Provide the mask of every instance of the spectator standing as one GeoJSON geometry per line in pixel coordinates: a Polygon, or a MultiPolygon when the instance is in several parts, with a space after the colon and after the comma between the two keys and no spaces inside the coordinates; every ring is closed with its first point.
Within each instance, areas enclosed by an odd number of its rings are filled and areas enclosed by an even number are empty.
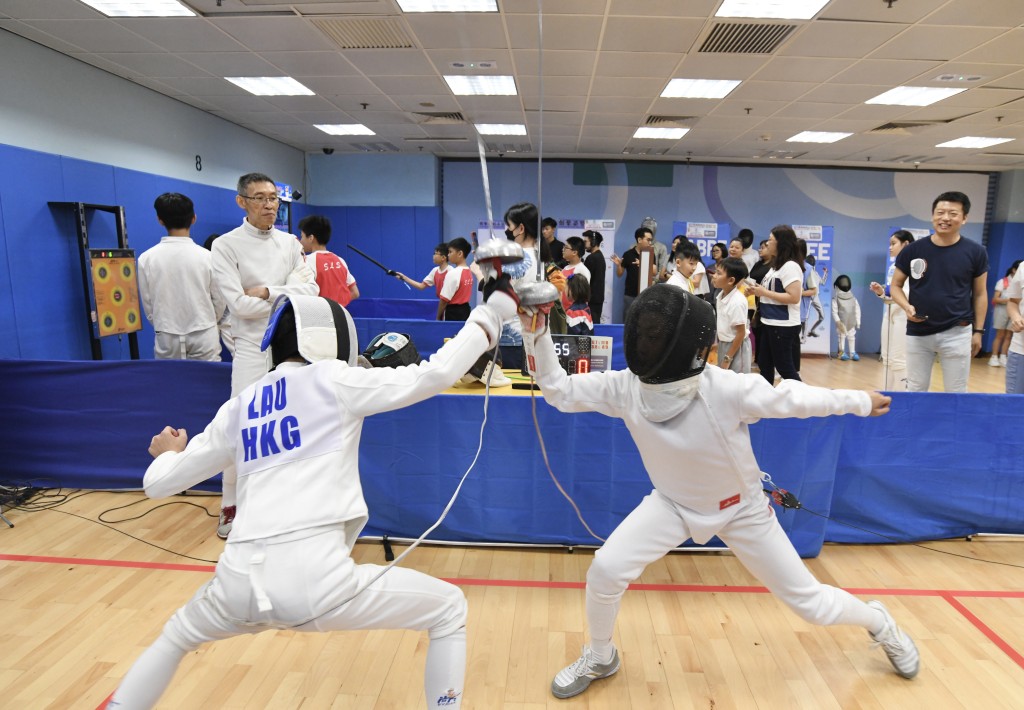
{"type": "MultiPolygon", "coordinates": [[[[639,292],[640,276],[640,249],[651,248],[654,242],[653,234],[649,228],[641,227],[634,232],[635,245],[629,249],[620,257],[614,254],[610,257],[616,266],[616,277],[621,277],[625,274],[623,305],[623,319],[639,292]]],[[[656,264],[652,254],[650,268],[651,278],[658,273],[656,264]]]]}
{"type": "Polygon", "coordinates": [[[541,225],[541,237],[547,248],[547,252],[550,256],[550,260],[560,269],[564,267],[566,262],[563,257],[564,243],[556,238],[557,223],[555,219],[549,217],[543,219],[541,225]]]}
{"type": "Polygon", "coordinates": [[[1008,351],[1012,333],[1008,330],[1009,319],[1007,308],[1007,300],[1005,294],[1010,282],[1015,274],[1020,263],[1019,259],[1013,263],[1006,273],[1004,277],[997,282],[992,299],[993,313],[992,321],[995,334],[989,366],[1006,366],[1008,359],[1008,351]]]}
{"type": "Polygon", "coordinates": [[[346,307],[360,295],[356,280],[344,259],[328,250],[326,246],[331,236],[331,224],[328,218],[320,215],[309,215],[299,222],[300,242],[306,255],[304,259],[315,275],[320,295],[331,299],[346,307]]]}
{"type": "Polygon", "coordinates": [[[416,281],[400,272],[395,272],[394,277],[419,290],[423,290],[433,285],[439,298],[443,283],[449,269],[448,256],[448,243],[442,242],[435,247],[433,255],[433,269],[424,277],[423,281],[416,281]]]}
{"type": "MultiPolygon", "coordinates": [[[[583,238],[578,237],[568,237],[562,253],[566,264],[562,269],[563,275],[568,279],[574,275],[581,275],[585,277],[589,285],[591,278],[591,273],[582,260],[585,250],[583,238]]],[[[568,290],[561,295],[563,305],[567,310],[572,303],[568,290]]]]}
{"type": "MultiPolygon", "coordinates": [[[[268,372],[267,360],[261,346],[274,301],[281,295],[318,295],[315,273],[305,264],[298,238],[274,228],[279,201],[275,182],[265,174],[251,173],[239,177],[235,202],[246,214],[238,228],[224,234],[213,243],[212,264],[215,282],[230,312],[235,349],[231,377],[231,394],[233,398],[268,372]]],[[[223,471],[222,508],[217,533],[223,539],[227,539],[235,515],[236,489],[234,465],[223,471]]]]}
{"type": "Polygon", "coordinates": [[[773,228],[766,244],[766,251],[771,260],[769,269],[759,285],[752,286],[752,291],[760,300],[759,312],[762,329],[762,341],[758,349],[758,364],[761,375],[770,383],[774,383],[776,370],[785,379],[801,380],[793,352],[799,347],[800,317],[800,306],[803,278],[803,263],[795,233],[790,225],[779,225],[773,228]]]}
{"type": "Polygon", "coordinates": [[[967,392],[971,359],[980,351],[988,302],[986,281],[988,268],[987,253],[982,245],[961,236],[960,229],[967,222],[971,200],[962,192],[944,192],[933,201],[932,210],[933,233],[908,245],[897,256],[890,297],[907,313],[907,367],[908,391],[928,392],[935,355],[939,355],[945,392],[967,392]],[[901,290],[909,278],[909,297],[901,290]]]}
{"type": "MultiPolygon", "coordinates": [[[[885,378],[884,389],[888,391],[905,391],[907,387],[906,366],[906,312],[892,301],[890,293],[895,267],[895,262],[888,268],[885,286],[873,281],[869,286],[870,290],[884,301],[884,315],[881,333],[881,354],[884,364],[885,378]]],[[[889,238],[889,254],[894,260],[905,247],[914,241],[913,235],[908,230],[897,230],[889,238]]],[[[904,283],[903,290],[905,295],[909,295],[909,283],[904,283]]]]}
{"type": "Polygon", "coordinates": [[[154,205],[158,222],[168,231],[158,244],[142,253],[138,260],[139,291],[145,313],[155,330],[154,355],[155,359],[184,359],[219,361],[221,357],[218,323],[226,307],[213,282],[210,252],[195,243],[190,236],[190,229],[196,219],[192,199],[179,193],[165,193],[156,198],[154,205]]]}
{"type": "Polygon", "coordinates": [[[437,321],[465,321],[469,316],[471,309],[469,302],[473,291],[473,273],[466,264],[466,259],[471,249],[469,242],[460,236],[448,242],[448,252],[449,272],[446,276],[440,293],[437,317],[437,321]]]}
{"type": "Polygon", "coordinates": [[[1024,269],[1018,268],[1006,291],[1008,316],[1009,320],[1008,326],[1013,335],[1011,340],[1006,368],[1006,381],[1005,388],[1007,394],[1024,394],[1024,317],[1021,312],[1020,305],[1024,288],[1024,269]]]}
{"type": "Polygon", "coordinates": [[[585,230],[582,235],[587,253],[584,263],[590,273],[590,298],[589,303],[594,323],[600,323],[603,312],[603,307],[605,292],[606,261],[601,248],[603,241],[603,236],[600,232],[592,230],[585,230]]]}

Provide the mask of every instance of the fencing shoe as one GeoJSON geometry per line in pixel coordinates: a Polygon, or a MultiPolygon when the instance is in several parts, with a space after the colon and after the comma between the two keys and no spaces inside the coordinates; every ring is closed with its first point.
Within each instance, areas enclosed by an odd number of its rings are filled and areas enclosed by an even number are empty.
{"type": "Polygon", "coordinates": [[[575,696],[585,691],[593,680],[605,678],[610,676],[617,672],[620,666],[620,661],[617,649],[613,649],[611,661],[605,664],[600,664],[595,661],[592,650],[589,646],[584,646],[582,656],[572,664],[562,670],[557,674],[552,682],[551,689],[553,695],[557,698],[563,699],[575,696]]]}
{"type": "Polygon", "coordinates": [[[887,655],[896,673],[904,678],[911,679],[917,675],[919,670],[919,653],[913,641],[896,623],[886,608],[881,602],[873,600],[866,603],[871,607],[880,611],[885,617],[885,628],[876,635],[869,633],[876,645],[881,646],[887,655]]]}
{"type": "Polygon", "coordinates": [[[221,509],[217,531],[217,536],[221,539],[226,540],[231,530],[236,511],[236,506],[226,506],[221,509]]]}

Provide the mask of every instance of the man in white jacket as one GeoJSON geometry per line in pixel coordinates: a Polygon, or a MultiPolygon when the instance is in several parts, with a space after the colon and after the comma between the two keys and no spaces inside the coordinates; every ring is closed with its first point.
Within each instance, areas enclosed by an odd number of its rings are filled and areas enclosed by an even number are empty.
{"type": "Polygon", "coordinates": [[[632,435],[655,489],[616,528],[596,555],[587,575],[586,607],[590,641],[578,660],[556,674],[551,693],[562,699],[584,692],[593,680],[608,677],[619,669],[619,655],[611,640],[621,598],[629,583],[651,564],[688,539],[702,544],[717,534],[732,552],[770,591],[806,621],[817,624],[851,624],[864,627],[883,648],[899,676],[914,678],[920,665],[917,649],[879,601],[863,602],[843,590],[818,582],[810,573],[779,524],[762,488],[762,474],[753,452],[747,427],[761,418],[807,417],[846,414],[873,416],[886,413],[891,399],[878,393],[818,388],[790,379],[775,387],[756,374],[741,374],[719,368],[705,368],[705,359],[714,339],[716,320],[711,305],[673,285],[650,286],[636,298],[624,326],[624,349],[629,370],[569,375],[561,369],[541,315],[522,318],[528,361],[547,402],[564,412],[594,411],[622,419],[632,435]]]}
{"type": "Polygon", "coordinates": [[[357,629],[416,629],[430,632],[423,691],[428,707],[460,708],[464,684],[466,649],[466,600],[460,588],[412,569],[394,567],[380,576],[381,566],[355,563],[349,554],[369,516],[359,480],[358,447],[364,417],[404,407],[436,395],[459,379],[482,353],[497,346],[503,320],[515,317],[517,301],[505,276],[503,291],[485,290],[486,302],[473,310],[461,331],[425,363],[394,368],[356,368],[358,350],[354,323],[343,307],[327,298],[308,296],[283,297],[266,334],[275,369],[222,406],[206,430],[189,441],[186,431],[169,427],[153,438],[149,451],[155,458],[144,476],[146,494],[156,499],[173,495],[233,463],[238,471],[238,514],[214,575],[166,624],[162,633],[130,669],[107,707],[122,710],[153,707],[168,685],[183,657],[203,643],[270,629],[292,629],[305,632],[357,629]]]}
{"type": "MultiPolygon", "coordinates": [[[[279,202],[276,185],[272,179],[260,173],[242,175],[237,184],[236,204],[247,214],[239,227],[223,235],[213,243],[212,260],[215,282],[230,312],[235,349],[232,363],[231,396],[235,396],[266,373],[269,365],[260,347],[274,301],[281,295],[318,295],[314,272],[306,265],[298,238],[274,228],[279,202]]],[[[236,508],[235,471],[230,467],[223,472],[222,508],[217,533],[223,540],[230,532],[236,508]]]]}

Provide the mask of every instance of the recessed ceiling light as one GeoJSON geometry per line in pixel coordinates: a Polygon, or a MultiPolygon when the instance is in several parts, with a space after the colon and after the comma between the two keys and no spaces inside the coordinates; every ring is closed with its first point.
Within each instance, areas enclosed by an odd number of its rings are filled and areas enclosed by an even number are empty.
{"type": "Polygon", "coordinates": [[[522,124],[474,124],[478,132],[482,135],[527,135],[526,125],[522,124]]]}
{"type": "Polygon", "coordinates": [[[943,88],[904,86],[892,89],[866,101],[866,104],[900,105],[911,106],[927,106],[967,90],[966,88],[943,88]]]}
{"type": "Polygon", "coordinates": [[[403,12],[408,13],[449,12],[497,12],[496,0],[397,0],[398,4],[403,12]]]}
{"type": "Polygon", "coordinates": [[[1000,138],[984,137],[966,136],[961,138],[949,141],[936,145],[936,147],[943,148],[969,148],[980,149],[1012,141],[1012,138],[1000,138]]]}
{"type": "Polygon", "coordinates": [[[81,0],[86,4],[107,16],[114,17],[167,17],[196,16],[193,11],[176,0],[81,0]]]}
{"type": "Polygon", "coordinates": [[[739,85],[741,81],[726,80],[687,79],[677,78],[671,80],[660,96],[666,98],[723,98],[739,85]]]}
{"type": "Polygon", "coordinates": [[[776,19],[812,19],[830,0],[724,0],[716,15],[718,17],[764,18],[776,19]]]}
{"type": "Polygon", "coordinates": [[[444,78],[455,95],[517,95],[516,85],[513,77],[505,75],[490,76],[484,75],[445,75],[444,78]]]}
{"type": "Polygon", "coordinates": [[[691,129],[685,128],[668,128],[646,127],[639,127],[633,135],[634,138],[661,139],[680,139],[691,129]]]}
{"type": "Polygon", "coordinates": [[[376,135],[375,132],[364,125],[356,123],[357,124],[314,124],[314,127],[330,135],[376,135]]]}
{"type": "Polygon", "coordinates": [[[835,142],[850,136],[853,133],[833,132],[826,132],[804,131],[787,139],[787,142],[831,143],[835,142]]]}
{"type": "Polygon", "coordinates": [[[314,92],[291,77],[225,77],[226,80],[255,95],[264,96],[314,95],[314,92]]]}

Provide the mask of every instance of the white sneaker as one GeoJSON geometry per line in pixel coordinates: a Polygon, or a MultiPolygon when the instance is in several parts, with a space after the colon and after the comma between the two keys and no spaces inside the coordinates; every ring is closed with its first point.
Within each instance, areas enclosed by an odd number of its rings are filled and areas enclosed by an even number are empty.
{"type": "Polygon", "coordinates": [[[988,363],[988,366],[993,367],[998,367],[1000,363],[997,355],[992,355],[988,363]]]}
{"type": "Polygon", "coordinates": [[[557,674],[552,682],[551,689],[553,695],[557,698],[563,699],[575,696],[585,691],[593,680],[605,678],[610,676],[617,672],[620,666],[620,661],[617,649],[613,649],[613,655],[611,661],[606,664],[599,664],[595,662],[591,646],[584,646],[581,657],[572,664],[562,670],[557,674]]]}
{"type": "Polygon", "coordinates": [[[917,675],[919,670],[919,653],[913,641],[905,632],[900,629],[884,605],[880,601],[872,600],[866,604],[882,612],[885,617],[885,628],[877,635],[868,633],[874,641],[876,646],[881,646],[887,655],[889,660],[897,674],[904,678],[911,679],[917,675]]]}
{"type": "Polygon", "coordinates": [[[491,388],[509,386],[513,383],[503,372],[503,370],[492,361],[485,368],[481,381],[485,383],[489,380],[491,388]]]}
{"type": "Polygon", "coordinates": [[[1008,355],[1007,354],[1003,354],[999,356],[999,365],[1003,367],[1007,366],[1008,359],[1008,355]]]}

